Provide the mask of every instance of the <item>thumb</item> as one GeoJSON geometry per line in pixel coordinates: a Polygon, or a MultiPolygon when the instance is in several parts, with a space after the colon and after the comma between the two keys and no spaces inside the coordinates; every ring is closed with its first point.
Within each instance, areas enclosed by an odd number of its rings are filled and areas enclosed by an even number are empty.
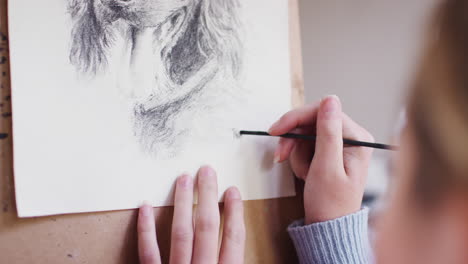
{"type": "Polygon", "coordinates": [[[338,97],[333,95],[334,96],[329,96],[322,100],[319,109],[317,119],[317,137],[314,158],[320,166],[326,166],[322,169],[326,171],[334,171],[338,168],[343,168],[343,148],[342,125],[342,110],[340,101],[338,97]]]}

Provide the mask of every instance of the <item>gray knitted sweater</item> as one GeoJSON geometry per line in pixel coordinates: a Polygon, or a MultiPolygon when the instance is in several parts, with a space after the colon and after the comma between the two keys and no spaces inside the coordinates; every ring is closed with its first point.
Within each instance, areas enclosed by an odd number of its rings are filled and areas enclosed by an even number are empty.
{"type": "Polygon", "coordinates": [[[368,209],[365,208],[356,213],[332,220],[308,225],[304,225],[304,220],[299,220],[292,223],[288,228],[289,234],[295,246],[298,257],[301,264],[354,264],[371,263],[371,253],[368,235],[368,209]]]}

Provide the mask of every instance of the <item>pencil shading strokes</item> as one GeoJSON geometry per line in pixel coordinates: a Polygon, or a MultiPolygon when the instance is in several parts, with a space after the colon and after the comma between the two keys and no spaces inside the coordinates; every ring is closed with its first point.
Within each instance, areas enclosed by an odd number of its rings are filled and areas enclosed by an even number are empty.
{"type": "Polygon", "coordinates": [[[69,11],[74,21],[72,32],[73,39],[70,52],[70,62],[76,67],[78,71],[96,74],[99,68],[107,64],[106,55],[106,50],[111,46],[112,40],[111,24],[113,16],[106,9],[98,8],[93,1],[70,0],[69,11]]]}
{"type": "Polygon", "coordinates": [[[181,125],[181,117],[185,118],[193,112],[214,111],[213,105],[220,104],[213,99],[229,102],[228,96],[239,92],[237,83],[243,67],[242,29],[239,0],[68,0],[68,9],[72,22],[69,60],[79,75],[94,78],[114,72],[110,69],[119,68],[121,83],[129,100],[133,103],[134,133],[144,151],[153,154],[169,153],[176,154],[183,137],[190,133],[191,125],[181,125]]]}

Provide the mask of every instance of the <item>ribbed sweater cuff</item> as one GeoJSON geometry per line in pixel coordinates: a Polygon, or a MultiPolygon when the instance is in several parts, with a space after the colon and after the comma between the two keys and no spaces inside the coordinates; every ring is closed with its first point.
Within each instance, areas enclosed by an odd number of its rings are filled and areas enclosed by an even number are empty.
{"type": "Polygon", "coordinates": [[[295,246],[300,263],[304,264],[321,263],[333,263],[360,264],[369,262],[370,250],[368,234],[368,209],[365,208],[356,213],[332,220],[308,225],[304,225],[304,220],[299,220],[292,223],[288,228],[288,232],[295,246]]]}

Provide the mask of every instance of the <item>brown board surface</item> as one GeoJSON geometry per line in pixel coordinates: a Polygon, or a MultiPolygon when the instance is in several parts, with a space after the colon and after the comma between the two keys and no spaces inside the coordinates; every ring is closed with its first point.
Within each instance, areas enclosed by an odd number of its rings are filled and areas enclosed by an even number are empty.
{"type": "MultiPolygon", "coordinates": [[[[13,170],[12,119],[10,92],[10,83],[7,18],[7,0],[0,0],[0,263],[98,263],[102,264],[113,263],[138,263],[137,249],[136,222],[137,210],[131,210],[21,219],[16,216],[13,170]]],[[[244,202],[247,237],[245,263],[295,263],[296,258],[293,246],[285,230],[289,223],[303,215],[302,196],[300,192],[296,197],[244,202]]],[[[291,71],[293,95],[293,105],[297,107],[303,104],[303,78],[300,39],[298,0],[289,0],[290,26],[291,71]]],[[[157,220],[158,239],[163,257],[163,262],[167,264],[170,241],[170,229],[172,218],[172,207],[155,208],[157,220]]]]}

